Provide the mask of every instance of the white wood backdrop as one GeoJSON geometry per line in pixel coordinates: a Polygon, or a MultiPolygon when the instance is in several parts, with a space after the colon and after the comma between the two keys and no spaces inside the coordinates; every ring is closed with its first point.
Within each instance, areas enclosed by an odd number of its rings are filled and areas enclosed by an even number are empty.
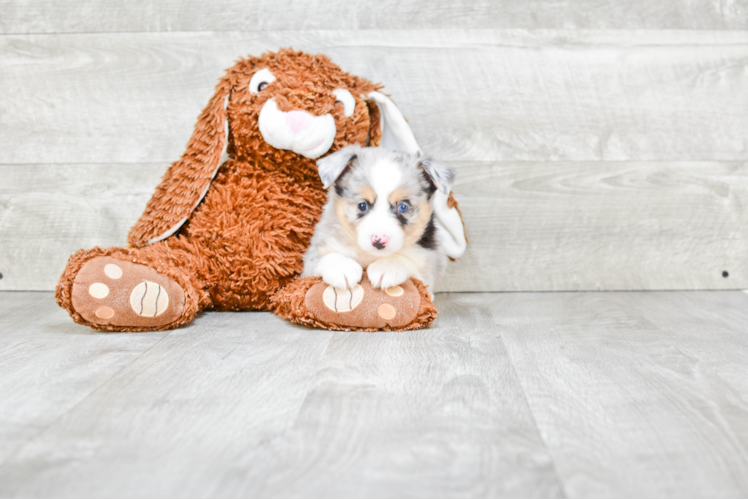
{"type": "Polygon", "coordinates": [[[453,0],[424,1],[382,0],[377,1],[343,0],[310,1],[282,0],[147,0],[0,0],[0,33],[76,33],[167,31],[230,31],[332,29],[442,29],[446,28],[493,29],[519,28],[528,29],[745,29],[748,15],[748,4],[743,0],[453,0]]]}
{"type": "Polygon", "coordinates": [[[300,9],[296,2],[19,1],[0,0],[0,274],[0,290],[52,290],[69,254],[82,247],[124,244],[128,228],[134,223],[168,163],[178,157],[220,74],[239,56],[288,46],[329,55],[346,70],[383,83],[409,120],[425,151],[454,165],[459,175],[455,192],[465,211],[471,243],[466,257],[450,267],[443,291],[682,289],[748,288],[746,231],[748,198],[748,1],[706,0],[648,2],[643,0],[448,2],[315,2],[300,9]]]}

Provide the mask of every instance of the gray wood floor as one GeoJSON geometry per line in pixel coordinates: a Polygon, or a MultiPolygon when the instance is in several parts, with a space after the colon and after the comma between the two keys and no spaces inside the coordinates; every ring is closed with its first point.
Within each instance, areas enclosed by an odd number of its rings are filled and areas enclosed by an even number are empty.
{"type": "Polygon", "coordinates": [[[103,335],[74,324],[46,292],[0,292],[0,497],[85,496],[215,496],[448,497],[535,496],[546,497],[747,496],[748,484],[748,295],[741,292],[473,293],[437,295],[441,317],[431,330],[407,333],[335,333],[294,326],[266,313],[205,313],[186,328],[170,332],[103,335]]]}

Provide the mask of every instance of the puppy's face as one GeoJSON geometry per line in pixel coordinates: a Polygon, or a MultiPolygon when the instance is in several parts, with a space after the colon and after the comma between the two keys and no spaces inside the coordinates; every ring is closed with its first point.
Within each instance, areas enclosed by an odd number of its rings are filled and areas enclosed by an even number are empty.
{"type": "Polygon", "coordinates": [[[395,152],[381,148],[363,148],[352,146],[334,154],[337,158],[320,160],[318,164],[323,183],[328,184],[323,173],[325,165],[335,161],[345,162],[335,178],[331,195],[335,214],[343,231],[356,241],[359,247],[372,255],[384,257],[395,253],[408,246],[419,243],[426,247],[435,245],[432,199],[434,193],[442,183],[446,186],[450,186],[454,176],[449,169],[419,155],[395,152]]]}

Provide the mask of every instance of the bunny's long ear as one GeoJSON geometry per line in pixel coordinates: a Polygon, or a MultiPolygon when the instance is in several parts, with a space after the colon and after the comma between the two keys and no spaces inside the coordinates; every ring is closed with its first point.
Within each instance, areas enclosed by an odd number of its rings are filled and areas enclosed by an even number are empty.
{"type": "MultiPolygon", "coordinates": [[[[448,256],[453,259],[457,259],[464,254],[467,244],[462,216],[450,191],[453,176],[439,176],[437,170],[429,173],[438,179],[439,190],[435,194],[433,202],[439,238],[448,256]]],[[[376,103],[379,112],[381,141],[379,145],[386,148],[411,153],[420,153],[421,150],[406,120],[393,101],[383,94],[375,91],[363,97],[370,102],[376,103]]],[[[378,134],[370,133],[371,138],[378,134]]]]}
{"type": "Polygon", "coordinates": [[[434,211],[436,218],[436,224],[440,241],[448,257],[455,260],[461,257],[465,252],[467,245],[467,239],[465,233],[465,225],[455,199],[451,193],[447,195],[440,190],[435,193],[433,201],[434,211]]]}
{"type": "Polygon", "coordinates": [[[193,133],[181,158],[170,166],[147,205],[143,214],[130,231],[128,241],[133,247],[142,247],[162,240],[176,233],[185,222],[204,196],[224,159],[226,146],[228,141],[228,125],[226,121],[226,107],[231,89],[231,84],[228,77],[223,77],[217,86],[215,93],[199,117],[193,133]]]}
{"type": "Polygon", "coordinates": [[[404,117],[393,101],[383,94],[379,92],[373,91],[363,97],[367,100],[376,103],[379,112],[380,122],[380,134],[381,138],[379,146],[393,150],[411,153],[421,152],[414,135],[404,117]]]}

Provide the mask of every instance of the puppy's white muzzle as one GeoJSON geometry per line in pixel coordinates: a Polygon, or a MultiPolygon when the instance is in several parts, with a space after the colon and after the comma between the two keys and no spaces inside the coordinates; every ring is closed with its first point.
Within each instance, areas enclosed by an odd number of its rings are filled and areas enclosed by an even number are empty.
{"type": "Polygon", "coordinates": [[[278,109],[275,99],[271,97],[263,106],[259,115],[259,129],[265,141],[275,148],[289,150],[311,159],[318,158],[329,150],[335,140],[336,130],[334,118],[329,114],[321,116],[316,116],[304,111],[297,111],[283,112],[278,109]]]}
{"type": "Polygon", "coordinates": [[[387,208],[380,208],[375,210],[365,218],[357,227],[357,243],[361,249],[377,257],[383,257],[391,255],[401,250],[404,243],[404,234],[402,229],[394,218],[388,213],[387,208]]]}

